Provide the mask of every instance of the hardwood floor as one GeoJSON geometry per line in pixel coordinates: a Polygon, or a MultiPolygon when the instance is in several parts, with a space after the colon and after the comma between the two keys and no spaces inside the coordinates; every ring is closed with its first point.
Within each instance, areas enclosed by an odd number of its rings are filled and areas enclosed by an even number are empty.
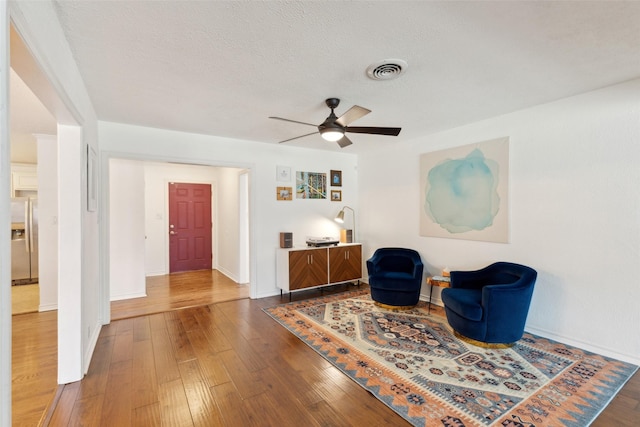
{"type": "Polygon", "coordinates": [[[27,285],[23,285],[11,286],[11,295],[12,315],[31,313],[38,312],[39,308],[40,289],[38,284],[31,284],[27,285]]]}
{"type": "MultiPolygon", "coordinates": [[[[288,301],[287,295],[256,300],[241,299],[116,320],[103,328],[87,375],[82,381],[65,385],[57,395],[55,405],[41,424],[47,426],[161,426],[216,426],[370,426],[409,425],[404,420],[326,361],[305,344],[262,312],[262,308],[288,301]]],[[[594,423],[594,427],[635,426],[640,418],[640,374],[636,373],[594,423]]],[[[29,392],[38,397],[35,380],[31,387],[22,387],[23,399],[19,402],[14,400],[14,425],[37,426],[37,418],[19,419],[16,404],[26,407],[29,392]]],[[[34,353],[47,352],[38,348],[52,338],[43,336],[32,342],[34,353]]],[[[308,298],[318,295],[319,291],[306,291],[293,298],[308,298]]],[[[40,321],[45,336],[47,323],[56,323],[54,317],[40,321]]],[[[344,291],[343,285],[326,292],[344,291]]]]}
{"type": "MultiPolygon", "coordinates": [[[[39,312],[12,316],[12,425],[30,427],[37,426],[45,422],[45,412],[57,393],[57,311],[39,312]]],[[[238,285],[216,270],[181,273],[163,276],[155,276],[147,278],[147,297],[111,302],[112,318],[119,319],[153,313],[168,311],[196,305],[202,305],[248,297],[249,289],[247,285],[238,285]]]]}
{"type": "Polygon", "coordinates": [[[57,311],[52,311],[40,313],[21,314],[12,316],[12,425],[30,427],[37,426],[51,402],[57,388],[57,311]]]}
{"type": "Polygon", "coordinates": [[[202,270],[158,276],[151,276],[146,278],[147,297],[116,301],[111,302],[111,319],[115,320],[169,311],[182,308],[205,305],[244,298],[248,298],[250,290],[248,285],[239,285],[217,270],[202,270]]]}

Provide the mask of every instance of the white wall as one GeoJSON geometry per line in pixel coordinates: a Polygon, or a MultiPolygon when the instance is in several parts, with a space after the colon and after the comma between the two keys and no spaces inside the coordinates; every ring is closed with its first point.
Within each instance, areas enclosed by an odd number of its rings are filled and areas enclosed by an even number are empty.
{"type": "Polygon", "coordinates": [[[83,175],[82,159],[85,150],[81,140],[81,133],[78,127],[58,125],[58,133],[61,142],[58,152],[59,187],[65,189],[59,193],[58,212],[58,229],[59,233],[58,246],[59,260],[65,260],[58,265],[58,281],[59,285],[58,300],[58,357],[64,361],[64,367],[58,368],[58,382],[62,384],[83,378],[83,344],[90,336],[90,332],[85,336],[82,325],[85,296],[82,291],[83,237],[83,229],[79,224],[83,223],[82,213],[84,206],[82,202],[83,180],[77,178],[83,175]]]}
{"type": "MultiPolygon", "coordinates": [[[[444,266],[453,269],[475,269],[499,260],[518,262],[534,267],[539,273],[527,324],[529,331],[640,365],[640,288],[637,283],[640,272],[640,167],[640,79],[630,82],[494,118],[419,139],[408,145],[359,157],[360,210],[371,213],[359,223],[366,256],[380,246],[398,245],[414,248],[420,252],[429,274],[437,274],[444,266]],[[422,153],[483,141],[503,136],[510,136],[510,244],[499,244],[419,236],[419,158],[422,153]]],[[[428,296],[426,284],[421,291],[428,296]]]]}
{"type": "MultiPolygon", "coordinates": [[[[65,158],[65,168],[59,163],[59,187],[74,186],[69,192],[61,192],[61,197],[65,196],[65,203],[59,198],[59,252],[66,255],[59,258],[58,340],[58,382],[65,383],[81,379],[87,368],[101,327],[101,320],[98,221],[97,212],[87,212],[86,207],[86,145],[92,146],[98,152],[97,125],[96,115],[51,1],[21,2],[7,2],[11,19],[27,47],[34,66],[31,70],[45,77],[24,76],[16,67],[17,72],[34,93],[53,114],[59,123],[58,132],[59,150],[65,158]],[[70,232],[63,234],[65,227],[70,232]]],[[[8,28],[2,28],[3,32],[8,32],[8,28]]]]}
{"type": "Polygon", "coordinates": [[[212,188],[212,221],[214,225],[212,234],[213,266],[236,282],[239,275],[238,176],[245,169],[143,161],[112,158],[109,162],[109,220],[110,300],[134,298],[146,295],[146,276],[169,274],[168,203],[168,183],[175,182],[209,184],[212,188]]]}
{"type": "Polygon", "coordinates": [[[12,346],[12,335],[10,254],[10,157],[9,122],[8,118],[9,104],[8,95],[10,67],[9,62],[9,14],[7,2],[1,2],[0,7],[0,425],[10,425],[12,420],[11,395],[12,374],[11,370],[12,346]]]}
{"type": "MultiPolygon", "coordinates": [[[[183,165],[171,163],[145,162],[138,162],[144,166],[145,176],[145,220],[146,243],[145,267],[147,276],[168,274],[170,270],[169,266],[168,211],[168,183],[174,182],[210,184],[214,193],[212,204],[212,220],[215,216],[215,191],[218,172],[217,168],[193,165],[183,165]]],[[[214,259],[213,266],[216,262],[216,254],[214,250],[214,259]]]]}
{"type": "MultiPolygon", "coordinates": [[[[101,156],[154,161],[171,161],[183,163],[250,169],[250,208],[251,274],[251,294],[253,298],[279,294],[275,281],[275,255],[279,242],[279,232],[285,231],[294,232],[294,245],[304,245],[306,236],[339,236],[339,227],[332,219],[343,205],[349,205],[358,212],[356,192],[358,188],[357,159],[353,154],[313,150],[281,145],[261,143],[105,122],[99,122],[101,156]],[[295,170],[328,173],[332,170],[342,170],[343,184],[342,188],[343,202],[333,202],[329,200],[308,200],[276,201],[276,187],[287,185],[295,188],[295,170]],[[276,169],[278,165],[291,166],[292,182],[276,182],[276,169]]],[[[234,268],[229,260],[230,265],[223,268],[234,268]]],[[[226,250],[220,246],[219,252],[226,250]]]]}
{"type": "Polygon", "coordinates": [[[38,178],[39,239],[39,287],[40,291],[39,312],[58,309],[58,190],[57,135],[36,135],[38,157],[44,160],[37,164],[38,178]]]}
{"type": "Polygon", "coordinates": [[[250,257],[249,230],[249,216],[250,212],[249,205],[249,172],[245,170],[239,172],[238,177],[238,215],[240,219],[238,234],[238,276],[235,281],[241,284],[246,284],[250,282],[250,272],[249,261],[250,257]]]}
{"type": "Polygon", "coordinates": [[[242,169],[228,168],[221,168],[219,172],[220,179],[218,189],[216,201],[218,215],[216,223],[217,227],[217,259],[218,269],[233,280],[238,282],[240,274],[240,262],[239,258],[240,250],[240,245],[239,190],[239,174],[242,169]]]}
{"type": "Polygon", "coordinates": [[[140,162],[120,159],[111,159],[109,163],[109,181],[110,219],[114,226],[110,227],[109,248],[111,262],[109,275],[110,281],[110,301],[146,296],[145,270],[144,266],[145,260],[145,193],[144,164],[140,162]]]}

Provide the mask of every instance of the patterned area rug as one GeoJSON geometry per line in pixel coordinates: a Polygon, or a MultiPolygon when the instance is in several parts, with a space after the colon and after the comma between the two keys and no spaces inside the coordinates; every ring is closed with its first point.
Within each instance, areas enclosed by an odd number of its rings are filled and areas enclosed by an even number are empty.
{"type": "Polygon", "coordinates": [[[425,302],[412,310],[399,311],[380,308],[371,301],[368,289],[280,305],[263,310],[310,346],[331,363],[415,426],[487,426],[530,427],[555,426],[583,427],[590,424],[637,369],[634,365],[618,361],[527,333],[514,347],[507,349],[487,349],[467,344],[454,336],[445,318],[433,312],[428,316],[425,302]]]}

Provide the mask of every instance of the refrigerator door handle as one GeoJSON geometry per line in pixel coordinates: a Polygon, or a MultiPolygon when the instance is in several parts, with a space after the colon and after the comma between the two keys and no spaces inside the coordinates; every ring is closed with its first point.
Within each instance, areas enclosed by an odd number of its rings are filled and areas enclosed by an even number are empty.
{"type": "Polygon", "coordinates": [[[29,252],[33,252],[34,244],[33,221],[33,207],[31,199],[28,199],[27,203],[28,205],[28,237],[29,241],[28,246],[28,250],[29,252]]]}
{"type": "Polygon", "coordinates": [[[30,225],[29,218],[30,220],[29,211],[29,200],[27,199],[24,203],[24,217],[25,237],[24,235],[25,243],[25,250],[27,253],[30,252],[30,244],[29,240],[30,230],[30,225]]]}

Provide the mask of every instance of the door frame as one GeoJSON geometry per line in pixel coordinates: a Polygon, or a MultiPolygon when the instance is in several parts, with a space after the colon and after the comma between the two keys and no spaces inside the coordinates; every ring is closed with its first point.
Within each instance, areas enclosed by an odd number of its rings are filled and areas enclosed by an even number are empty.
{"type": "Polygon", "coordinates": [[[3,48],[0,52],[0,192],[0,222],[3,226],[0,230],[0,288],[0,391],[0,425],[11,425],[12,419],[11,406],[12,360],[12,336],[10,254],[10,232],[7,226],[10,222],[10,146],[9,123],[9,70],[10,66],[9,53],[9,12],[7,2],[1,2],[0,7],[0,42],[3,48]]]}
{"type": "MultiPolygon", "coordinates": [[[[90,268],[99,269],[99,265],[88,265],[92,262],[85,257],[89,247],[84,239],[87,232],[87,219],[95,215],[86,213],[83,203],[86,192],[84,187],[86,175],[83,171],[86,166],[85,155],[87,145],[96,144],[93,133],[84,125],[85,119],[67,93],[63,83],[53,76],[57,75],[44,55],[32,30],[36,23],[28,23],[20,7],[5,2],[2,7],[2,44],[8,47],[11,34],[14,30],[20,41],[10,53],[8,48],[2,58],[1,70],[5,71],[5,65],[12,66],[12,61],[20,59],[21,66],[30,69],[26,74],[14,69],[52,114],[57,123],[58,167],[64,158],[66,169],[62,175],[59,170],[58,193],[58,229],[68,231],[58,236],[58,252],[64,251],[67,256],[58,258],[57,266],[58,282],[58,343],[57,348],[58,384],[80,380],[88,367],[89,359],[98,336],[94,327],[99,325],[100,319],[94,324],[89,324],[85,315],[83,294],[90,268]],[[84,330],[85,326],[90,327],[87,335],[84,330]],[[66,186],[70,191],[60,192],[66,186]],[[26,81],[25,77],[29,78],[33,86],[26,81]]],[[[8,312],[11,313],[10,298],[8,312]]]]}
{"type": "Polygon", "coordinates": [[[238,182],[239,186],[238,190],[239,202],[239,259],[239,266],[238,283],[242,284],[249,283],[250,279],[250,263],[251,245],[249,240],[251,235],[250,230],[250,208],[251,204],[249,199],[250,191],[249,179],[251,175],[249,170],[241,170],[238,174],[238,182]]]}
{"type": "MultiPolygon", "coordinates": [[[[109,250],[110,212],[109,187],[109,159],[122,159],[166,163],[177,163],[186,165],[220,167],[244,169],[249,173],[249,188],[256,188],[256,174],[254,173],[255,165],[251,163],[230,162],[212,159],[207,162],[200,158],[186,158],[174,156],[163,156],[105,150],[100,152],[100,183],[101,187],[99,193],[101,197],[98,204],[98,212],[101,219],[99,232],[101,245],[100,258],[100,263],[103,267],[101,272],[102,318],[107,325],[111,320],[109,289],[110,280],[109,273],[110,267],[109,250]]],[[[256,247],[256,235],[254,231],[257,215],[256,193],[249,190],[249,213],[250,279],[249,286],[251,299],[257,298],[257,259],[255,251],[251,249],[256,247]]],[[[212,251],[219,253],[217,234],[217,230],[213,229],[216,237],[212,243],[212,251]]],[[[168,230],[168,211],[167,213],[166,226],[168,230]]],[[[217,196],[215,203],[212,196],[212,203],[217,204],[217,196]]],[[[168,193],[168,185],[165,185],[166,190],[168,193]]],[[[218,265],[217,261],[211,265],[218,265]]],[[[168,264],[168,251],[166,260],[168,264]]],[[[215,216],[217,222],[217,211],[215,216]]]]}

